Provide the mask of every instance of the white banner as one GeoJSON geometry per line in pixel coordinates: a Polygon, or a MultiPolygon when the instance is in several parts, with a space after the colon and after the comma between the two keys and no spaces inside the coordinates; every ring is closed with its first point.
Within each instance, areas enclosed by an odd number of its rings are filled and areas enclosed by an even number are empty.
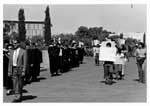
{"type": "Polygon", "coordinates": [[[116,58],[116,48],[114,47],[109,47],[111,48],[107,47],[101,47],[100,49],[100,53],[99,60],[102,61],[111,61],[115,62],[116,58]]]}

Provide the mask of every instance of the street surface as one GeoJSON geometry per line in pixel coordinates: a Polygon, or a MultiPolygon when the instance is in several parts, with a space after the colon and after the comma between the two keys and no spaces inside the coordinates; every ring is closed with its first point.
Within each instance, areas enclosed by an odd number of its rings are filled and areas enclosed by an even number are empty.
{"type": "MultiPolygon", "coordinates": [[[[126,79],[117,81],[115,79],[113,85],[105,85],[103,77],[103,66],[95,66],[93,57],[85,57],[84,59],[84,63],[79,66],[81,67],[74,68],[69,71],[70,72],[64,73],[60,76],[52,77],[50,77],[49,64],[49,60],[47,51],[43,51],[43,62],[41,65],[41,71],[38,82],[34,82],[25,86],[24,89],[23,97],[23,101],[22,102],[32,103],[43,102],[57,102],[55,103],[62,102],[146,102],[146,84],[141,84],[136,81],[138,77],[136,63],[135,65],[135,61],[132,57],[130,60],[126,65],[125,68],[125,78],[126,79]]],[[[6,95],[6,90],[4,90],[4,102],[12,102],[13,100],[13,95],[7,96],[6,95]]]]}

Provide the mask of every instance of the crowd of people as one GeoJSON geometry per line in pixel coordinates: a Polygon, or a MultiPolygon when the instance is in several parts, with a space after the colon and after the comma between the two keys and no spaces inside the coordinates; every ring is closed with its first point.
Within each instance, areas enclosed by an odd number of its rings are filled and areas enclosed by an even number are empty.
{"type": "MultiPolygon", "coordinates": [[[[40,76],[40,65],[42,62],[42,49],[41,51],[37,43],[27,42],[23,42],[23,43],[17,40],[14,40],[11,45],[9,42],[5,41],[4,42],[3,57],[4,61],[3,66],[3,84],[7,91],[6,95],[14,94],[15,96],[14,102],[20,102],[22,98],[22,94],[23,88],[24,85],[29,84],[33,82],[38,81],[38,76],[40,76]]],[[[58,42],[51,40],[49,47],[48,45],[48,49],[50,68],[50,73],[51,77],[58,76],[68,71],[72,68],[77,67],[83,62],[84,54],[85,56],[84,48],[83,44],[78,44],[78,43],[74,41],[70,46],[66,45],[63,43],[58,42]]]]}
{"type": "MultiPolygon", "coordinates": [[[[128,49],[126,47],[125,43],[123,44],[119,44],[115,41],[110,39],[106,39],[106,40],[100,43],[97,41],[96,45],[93,46],[93,52],[95,60],[95,64],[96,66],[103,65],[104,71],[104,75],[105,83],[111,85],[113,82],[113,80],[120,80],[124,79],[125,74],[124,70],[126,62],[130,61],[129,60],[128,53],[128,49]],[[111,51],[105,51],[105,50],[101,48],[103,48],[104,45],[106,49],[107,48],[113,50],[111,51]],[[106,61],[105,59],[103,60],[100,59],[100,55],[101,57],[106,56],[106,61]],[[111,59],[114,51],[114,55],[113,58],[115,59],[111,59]],[[104,55],[100,54],[103,52],[104,55]]],[[[145,48],[143,43],[141,42],[139,42],[136,46],[136,50],[134,54],[135,59],[136,57],[136,62],[138,70],[138,74],[139,78],[138,81],[141,83],[145,83],[145,79],[146,61],[146,48],[145,48]]]]}
{"type": "MultiPolygon", "coordinates": [[[[10,43],[4,41],[3,58],[3,82],[4,86],[7,90],[7,95],[14,94],[15,96],[15,100],[13,101],[21,101],[22,95],[23,87],[25,84],[29,84],[38,80],[38,76],[40,76],[40,65],[42,62],[42,50],[39,48],[38,43],[27,42],[25,43],[19,42],[18,40],[14,40],[12,44],[8,44],[10,43]]],[[[113,80],[120,80],[124,79],[125,74],[124,70],[125,64],[129,60],[127,55],[128,51],[125,45],[123,44],[119,45],[118,46],[116,42],[109,39],[106,39],[106,40],[94,46],[93,47],[93,52],[95,59],[95,64],[96,66],[103,65],[104,71],[104,75],[105,83],[111,85],[113,82],[113,80]],[[107,49],[113,48],[113,51],[109,53],[105,51],[103,56],[107,57],[107,59],[105,60],[101,60],[103,48],[104,45],[107,49]],[[109,57],[112,56],[113,52],[115,53],[115,60],[109,60],[109,57]]],[[[78,66],[83,63],[84,55],[86,54],[85,50],[84,45],[82,42],[78,43],[74,41],[69,45],[59,42],[60,41],[51,40],[50,44],[47,49],[49,57],[50,75],[51,77],[55,77],[67,72],[72,68],[76,67],[80,67],[78,66]]],[[[134,55],[136,58],[137,65],[139,78],[139,82],[141,83],[145,83],[146,57],[146,50],[144,47],[143,43],[138,43],[137,48],[134,55]]]]}
{"type": "Polygon", "coordinates": [[[6,41],[6,43],[4,40],[3,58],[4,59],[3,66],[3,84],[7,91],[7,95],[14,94],[15,94],[15,100],[13,101],[20,101],[22,96],[22,90],[24,85],[32,82],[37,81],[37,78],[40,74],[40,63],[42,63],[42,53],[40,49],[39,48],[37,43],[21,43],[20,41],[16,40],[14,40],[13,43],[9,44],[10,43],[6,41]]]}
{"type": "Polygon", "coordinates": [[[76,67],[80,67],[79,66],[83,61],[83,59],[85,54],[84,47],[83,45],[79,45],[78,43],[74,42],[69,46],[62,43],[51,41],[51,43],[48,48],[49,59],[50,67],[50,73],[52,77],[55,76],[59,76],[61,74],[70,70],[70,68],[76,67]]]}

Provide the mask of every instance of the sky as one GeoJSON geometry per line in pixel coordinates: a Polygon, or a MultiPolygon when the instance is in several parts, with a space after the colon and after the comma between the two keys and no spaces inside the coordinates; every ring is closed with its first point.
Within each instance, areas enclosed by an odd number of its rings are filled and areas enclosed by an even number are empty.
{"type": "MultiPolygon", "coordinates": [[[[52,34],[69,33],[75,33],[79,27],[79,26],[96,27],[102,27],[107,30],[110,31],[118,33],[119,32],[146,32],[146,5],[142,4],[133,4],[133,9],[131,5],[132,4],[108,4],[84,5],[76,5],[72,4],[68,5],[60,5],[56,4],[58,5],[49,5],[50,9],[50,13],[52,25],[53,25],[52,30],[52,34]]],[[[18,20],[18,12],[20,8],[24,8],[25,15],[25,19],[28,21],[44,21],[45,15],[45,10],[47,5],[21,5],[9,4],[11,5],[6,4],[8,5],[3,5],[3,20],[18,20]]]]}

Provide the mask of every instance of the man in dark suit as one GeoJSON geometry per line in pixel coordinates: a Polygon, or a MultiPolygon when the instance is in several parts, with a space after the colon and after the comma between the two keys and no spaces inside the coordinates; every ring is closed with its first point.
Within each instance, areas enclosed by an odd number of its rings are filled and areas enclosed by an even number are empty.
{"type": "Polygon", "coordinates": [[[26,67],[27,65],[26,66],[27,62],[27,58],[26,51],[20,47],[20,42],[16,40],[14,42],[14,51],[13,49],[10,53],[9,64],[8,72],[8,76],[11,76],[13,81],[13,90],[15,95],[15,99],[14,102],[20,102],[22,98],[23,81],[23,79],[24,75],[25,76],[26,67]]]}
{"type": "Polygon", "coordinates": [[[63,55],[63,72],[65,72],[69,71],[69,54],[70,56],[69,51],[70,53],[68,46],[66,45],[64,46],[63,55]]]}
{"type": "Polygon", "coordinates": [[[53,60],[54,58],[53,62],[54,66],[54,70],[55,76],[59,76],[60,75],[58,71],[59,67],[59,61],[58,63],[59,59],[59,50],[60,52],[58,45],[59,44],[54,44],[53,49],[53,60]]]}
{"type": "Polygon", "coordinates": [[[8,67],[9,55],[8,54],[9,52],[7,48],[8,44],[9,43],[4,41],[3,55],[3,85],[6,89],[7,88],[7,84],[8,74],[8,67]]]}
{"type": "Polygon", "coordinates": [[[82,65],[83,61],[85,52],[83,46],[77,48],[79,53],[79,63],[81,63],[82,65]]]}
{"type": "Polygon", "coordinates": [[[40,64],[42,61],[42,52],[40,51],[35,43],[33,43],[32,46],[32,55],[31,53],[32,61],[31,65],[32,73],[32,81],[37,81],[37,77],[39,76],[40,72],[40,64]]]}
{"type": "Polygon", "coordinates": [[[64,57],[64,48],[62,44],[58,44],[59,53],[58,56],[58,68],[62,74],[64,72],[63,68],[64,62],[63,63],[64,57]]]}
{"type": "Polygon", "coordinates": [[[54,76],[54,64],[55,66],[54,61],[54,56],[53,58],[54,52],[54,48],[52,43],[51,46],[50,44],[48,48],[49,60],[49,64],[51,76],[54,76]]]}
{"type": "Polygon", "coordinates": [[[27,59],[27,68],[25,74],[25,84],[30,83],[31,73],[31,68],[32,58],[31,54],[32,50],[31,52],[32,48],[31,50],[30,45],[29,43],[26,43],[26,47],[27,59]]]}
{"type": "Polygon", "coordinates": [[[35,68],[37,71],[36,76],[39,76],[40,74],[40,65],[42,62],[42,52],[38,46],[36,44],[35,53],[35,61],[36,59],[35,64],[35,68]]]}

